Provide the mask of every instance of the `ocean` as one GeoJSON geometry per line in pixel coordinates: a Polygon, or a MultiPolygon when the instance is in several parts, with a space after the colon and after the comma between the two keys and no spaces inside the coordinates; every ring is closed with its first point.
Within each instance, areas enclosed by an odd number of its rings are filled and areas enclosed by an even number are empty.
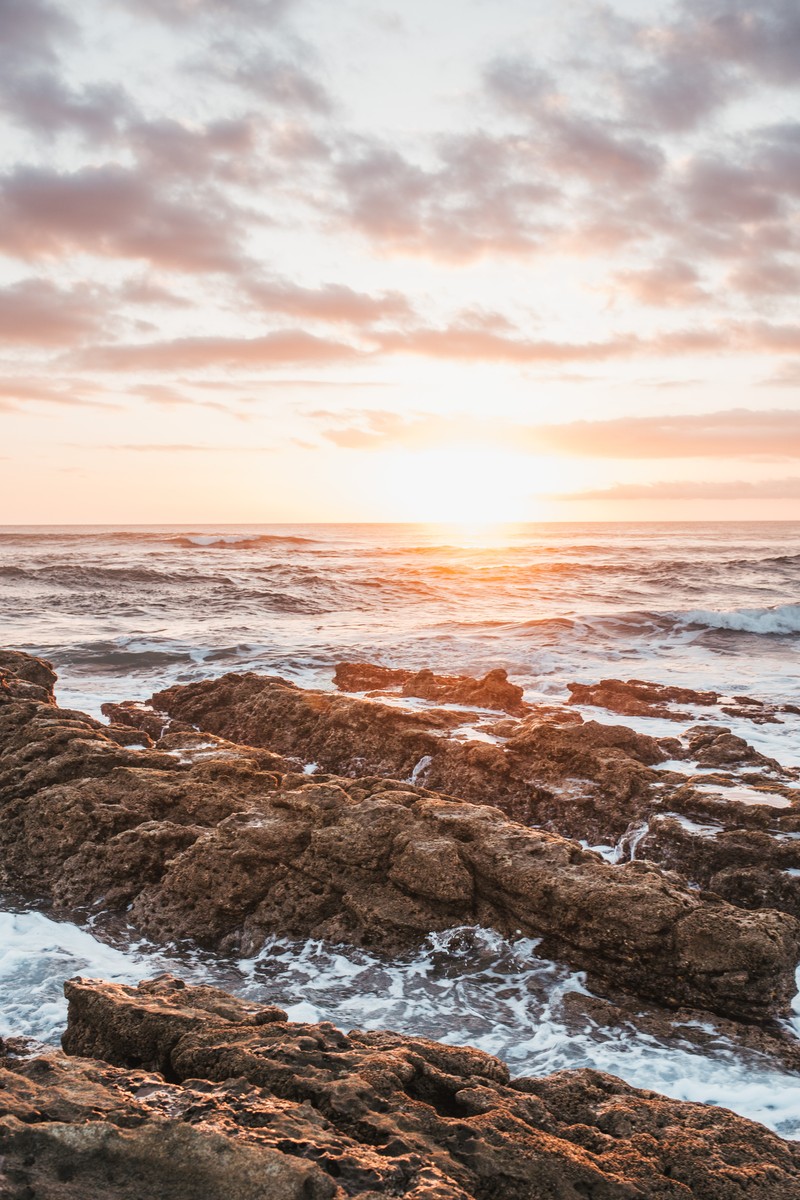
{"type": "MultiPolygon", "coordinates": [[[[105,700],[144,699],[163,686],[244,670],[277,674],[306,686],[331,687],[334,663],[348,659],[474,674],[502,665],[532,700],[564,701],[568,682],[637,678],[797,704],[800,700],[800,523],[560,524],[470,528],[402,525],[21,527],[0,529],[0,642],[50,659],[58,670],[58,702],[98,715],[105,700]]],[[[20,1033],[52,1042],[64,1024],[61,982],[75,972],[133,981],[165,967],[288,1007],[297,1018],[329,1019],[344,1027],[387,1027],[477,1045],[506,1059],[518,1075],[587,1064],[676,1097],[726,1105],[791,1137],[800,1137],[800,1079],[710,1031],[703,1049],[679,1036],[659,1038],[633,1021],[615,1028],[570,1018],[567,999],[586,990],[582,975],[536,957],[534,944],[509,942],[480,929],[436,936],[417,953],[391,963],[357,950],[314,944],[275,943],[249,962],[224,961],[183,948],[151,947],[97,920],[82,925],[54,919],[12,897],[0,897],[0,1034],[20,1033]]],[[[800,765],[800,717],[787,713],[780,724],[727,723],[760,749],[788,765],[800,765]]],[[[592,717],[672,736],[674,723],[592,711],[592,717]]]]}

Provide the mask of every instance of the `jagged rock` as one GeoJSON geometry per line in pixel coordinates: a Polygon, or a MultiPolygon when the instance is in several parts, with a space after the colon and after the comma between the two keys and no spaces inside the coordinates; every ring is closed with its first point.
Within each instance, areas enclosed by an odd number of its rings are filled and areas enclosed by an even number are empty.
{"type": "Polygon", "coordinates": [[[658,814],[650,820],[648,830],[637,845],[637,857],[655,862],[716,893],[729,902],[749,909],[772,908],[800,918],[800,839],[780,834],[780,830],[771,828],[774,819],[751,808],[739,820],[728,818],[728,828],[724,823],[727,814],[715,814],[710,817],[695,805],[693,814],[696,819],[687,821],[682,815],[670,813],[658,814]],[[741,828],[741,820],[747,820],[749,828],[741,828]]]}
{"type": "Polygon", "coordinates": [[[701,767],[723,767],[745,765],[751,766],[756,765],[781,773],[781,766],[777,761],[762,754],[749,744],[745,739],[733,734],[730,729],[718,726],[695,726],[687,731],[687,735],[690,754],[701,767]]]}
{"type": "Polygon", "coordinates": [[[344,663],[336,664],[334,682],[340,690],[348,692],[385,691],[398,688],[403,696],[453,704],[500,710],[513,715],[522,715],[530,710],[523,700],[523,688],[509,682],[507,672],[499,667],[491,671],[481,679],[465,676],[438,675],[429,669],[413,671],[365,663],[344,663]]]}
{"type": "Polygon", "coordinates": [[[571,694],[569,703],[600,707],[624,715],[651,716],[681,721],[691,719],[690,714],[670,708],[670,704],[709,706],[717,704],[719,693],[672,686],[666,686],[646,681],[606,679],[596,684],[571,683],[567,686],[571,694]]]}
{"type": "Polygon", "coordinates": [[[29,699],[55,704],[54,687],[57,677],[52,665],[48,662],[14,650],[0,649],[0,703],[12,699],[29,699]]]}
{"type": "Polygon", "coordinates": [[[143,732],[154,742],[159,740],[166,732],[193,731],[193,727],[189,723],[173,721],[167,714],[155,711],[150,706],[134,701],[127,701],[120,703],[102,703],[101,712],[109,719],[112,728],[121,727],[143,732]]]}
{"type": "Polygon", "coordinates": [[[507,1066],[481,1051],[383,1032],[343,1034],[329,1024],[291,1024],[278,1008],[263,1010],[210,988],[190,988],[170,976],[131,988],[81,979],[68,982],[69,1014],[64,1049],[99,1061],[53,1054],[28,1061],[9,1057],[3,1062],[0,1143],[7,1194],[57,1200],[128,1200],[146,1193],[173,1200],[269,1197],[273,1200],[339,1200],[397,1195],[410,1200],[571,1200],[591,1196],[601,1200],[679,1200],[693,1196],[707,1200],[792,1200],[800,1195],[800,1148],[724,1109],[673,1101],[592,1070],[563,1071],[547,1077],[510,1079],[507,1066]]]}
{"type": "Polygon", "coordinates": [[[345,692],[363,692],[400,687],[414,677],[414,672],[408,669],[394,668],[363,662],[342,662],[335,665],[334,682],[337,688],[345,692]]]}
{"type": "Polygon", "coordinates": [[[160,712],[236,741],[268,747],[300,762],[314,761],[320,769],[346,776],[378,774],[401,780],[413,779],[429,788],[475,802],[495,804],[515,820],[545,826],[566,836],[584,837],[593,842],[616,841],[633,821],[642,819],[651,801],[650,787],[659,779],[650,769],[676,750],[626,728],[593,722],[565,725],[533,716],[516,724],[514,732],[502,745],[448,737],[454,714],[439,710],[407,711],[379,702],[302,689],[275,677],[229,674],[215,680],[168,689],[153,696],[151,704],[160,712]]]}
{"type": "MultiPolygon", "coordinates": [[[[161,941],[188,937],[205,946],[253,953],[270,933],[318,937],[393,950],[417,944],[430,932],[470,923],[541,938],[541,951],[662,1004],[685,1004],[755,1021],[786,1011],[795,990],[794,969],[800,954],[800,924],[773,911],[745,912],[685,887],[653,866],[637,863],[615,868],[563,838],[512,823],[497,809],[445,798],[409,784],[381,778],[313,778],[280,770],[285,764],[269,751],[223,744],[219,755],[195,762],[158,750],[130,751],[113,743],[91,719],[27,699],[0,705],[0,886],[51,899],[57,907],[94,906],[122,911],[140,930],[161,941]]],[[[601,726],[587,736],[612,756],[626,733],[640,759],[655,755],[652,740],[601,726]]],[[[570,730],[549,726],[556,758],[570,730]]]]}

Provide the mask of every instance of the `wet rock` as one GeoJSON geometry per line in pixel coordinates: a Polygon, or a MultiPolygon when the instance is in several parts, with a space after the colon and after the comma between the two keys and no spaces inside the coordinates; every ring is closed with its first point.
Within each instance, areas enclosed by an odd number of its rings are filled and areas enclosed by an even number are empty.
{"type": "MultiPolygon", "coordinates": [[[[542,952],[587,970],[592,976],[668,1005],[687,1004],[754,1021],[786,1011],[794,991],[794,967],[800,955],[800,924],[772,911],[747,912],[695,892],[653,867],[636,862],[617,869],[565,839],[515,824],[496,808],[442,797],[404,782],[381,778],[310,777],[276,770],[272,752],[224,743],[198,762],[159,749],[134,751],[115,745],[96,724],[48,705],[20,701],[0,707],[0,885],[51,900],[57,908],[90,907],[122,912],[139,930],[160,941],[187,938],[207,947],[252,954],[270,934],[319,937],[394,951],[418,944],[431,932],[474,923],[542,939],[542,952]]],[[[587,730],[587,746],[600,755],[609,792],[624,744],[637,771],[659,751],[656,743],[627,731],[601,725],[587,730]]],[[[567,770],[578,769],[569,751],[569,729],[550,726],[524,732],[544,762],[567,755],[567,770]]],[[[493,757],[499,748],[480,744],[470,752],[493,757]]],[[[619,787],[631,787],[631,767],[625,766],[619,787]]],[[[494,769],[490,761],[482,763],[486,779],[494,769]]]]}
{"type": "Polygon", "coordinates": [[[625,715],[656,717],[682,721],[691,718],[690,714],[668,707],[673,704],[707,706],[717,705],[719,698],[718,693],[664,685],[638,680],[623,681],[614,679],[605,679],[596,684],[572,683],[568,685],[571,704],[588,705],[600,707],[625,715]]]}
{"type": "Polygon", "coordinates": [[[513,715],[521,715],[530,710],[523,700],[523,688],[509,682],[507,672],[500,668],[490,671],[481,679],[465,676],[438,675],[428,668],[418,671],[390,668],[368,663],[337,663],[333,681],[339,689],[346,692],[399,690],[403,696],[445,703],[500,710],[513,715]]]}
{"type": "Polygon", "coordinates": [[[800,839],[782,834],[779,819],[750,809],[738,819],[726,813],[709,816],[694,805],[694,821],[676,813],[655,814],[651,819],[646,834],[637,845],[637,856],[681,873],[683,877],[719,895],[730,903],[749,909],[772,908],[800,918],[800,839]],[[741,820],[747,821],[749,828],[741,828],[741,820]]]}
{"type": "Polygon", "coordinates": [[[781,773],[782,769],[778,762],[760,753],[744,739],[732,733],[730,729],[718,726],[694,726],[687,731],[689,754],[700,766],[707,767],[749,766],[756,765],[781,773]]]}
{"type": "Polygon", "coordinates": [[[414,676],[414,672],[406,669],[394,668],[363,662],[342,662],[335,665],[334,680],[336,687],[345,692],[365,692],[400,687],[414,676]]]}
{"type": "Polygon", "coordinates": [[[152,737],[143,730],[124,725],[111,724],[105,730],[106,735],[111,740],[122,746],[134,746],[138,748],[152,748],[155,743],[152,737]]]}
{"type": "Polygon", "coordinates": [[[496,1197],[521,1197],[675,1200],[684,1195],[719,1200],[745,1194],[749,1200],[783,1200],[800,1195],[800,1149],[723,1109],[676,1102],[588,1069],[512,1080],[504,1064],[479,1051],[386,1032],[339,1032],[331,1024],[289,1024],[280,1010],[261,1011],[213,989],[187,987],[167,977],[131,988],[80,979],[68,982],[69,1016],[64,1049],[105,1062],[53,1055],[24,1063],[6,1059],[0,1139],[6,1177],[42,1196],[132,1198],[131,1175],[143,1169],[155,1195],[173,1197],[261,1196],[322,1198],[401,1196],[414,1200],[492,1200],[496,1197]]]}
{"type": "Polygon", "coordinates": [[[675,750],[621,726],[609,726],[594,722],[567,724],[533,715],[518,723],[503,745],[449,736],[459,716],[439,710],[408,711],[374,701],[303,689],[274,677],[229,674],[219,679],[171,688],[152,697],[152,706],[174,718],[231,739],[268,747],[299,762],[314,761],[321,770],[348,776],[378,774],[413,782],[478,803],[491,803],[521,822],[546,826],[566,836],[615,841],[633,821],[641,819],[651,801],[650,788],[658,779],[650,768],[675,750]]]}
{"type": "Polygon", "coordinates": [[[158,712],[150,706],[136,701],[126,701],[121,703],[105,703],[101,705],[101,711],[108,719],[112,727],[122,727],[144,732],[153,741],[158,741],[166,731],[176,732],[180,731],[193,732],[193,726],[186,722],[174,722],[166,713],[158,712]]]}
{"type": "Polygon", "coordinates": [[[54,687],[57,677],[52,665],[45,660],[30,656],[22,652],[6,649],[0,649],[0,705],[6,700],[17,699],[28,699],[55,704],[54,687]]]}

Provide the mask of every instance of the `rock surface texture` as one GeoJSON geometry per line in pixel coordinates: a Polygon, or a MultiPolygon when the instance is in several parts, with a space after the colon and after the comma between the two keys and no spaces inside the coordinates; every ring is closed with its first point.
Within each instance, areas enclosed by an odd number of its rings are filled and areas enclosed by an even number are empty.
{"type": "MultiPolygon", "coordinates": [[[[311,759],[324,770],[348,777],[374,773],[414,783],[479,804],[490,803],[517,821],[596,845],[617,846],[617,860],[635,856],[682,873],[690,884],[712,889],[737,906],[754,909],[774,906],[800,919],[800,807],[797,770],[787,770],[726,728],[712,723],[690,726],[680,738],[654,738],[622,726],[584,719],[571,708],[536,710],[518,719],[506,717],[484,726],[494,741],[475,740],[458,728],[459,714],[441,708],[409,711],[377,701],[302,689],[279,679],[246,674],[170,689],[153,697],[159,721],[191,722],[233,739],[274,748],[300,764],[311,759]],[[749,843],[750,854],[742,854],[736,835],[743,829],[759,830],[764,836],[749,843]],[[670,759],[693,760],[700,775],[668,769],[670,759]],[[744,802],[735,802],[742,782],[747,784],[744,802]]],[[[646,696],[711,703],[715,695],[633,682],[646,696]]],[[[346,681],[362,686],[396,670],[365,664],[344,664],[346,681]]]]}
{"type": "Polygon", "coordinates": [[[137,1200],[145,1194],[164,1200],[377,1200],[388,1195],[420,1200],[791,1200],[800,1197],[800,1148],[725,1110],[672,1101],[590,1070],[560,1072],[542,1079],[510,1079],[506,1065],[480,1051],[382,1032],[339,1032],[329,1024],[290,1024],[281,1010],[246,1004],[211,988],[189,988],[167,976],[131,988],[80,979],[68,982],[69,1020],[63,1043],[70,1056],[16,1057],[11,1046],[0,1060],[0,1194],[4,1200],[137,1200]]]}
{"type": "Polygon", "coordinates": [[[346,692],[374,692],[385,693],[397,690],[406,697],[503,711],[515,715],[522,715],[531,709],[523,701],[523,689],[509,681],[506,670],[498,668],[489,672],[481,679],[464,676],[439,676],[429,669],[414,671],[395,668],[388,668],[373,664],[344,662],[336,665],[333,680],[339,689],[346,692]]]}
{"type": "MultiPolygon", "coordinates": [[[[786,1012],[795,990],[794,971],[800,955],[800,923],[771,909],[747,912],[685,886],[653,865],[635,862],[614,868],[567,839],[516,824],[495,808],[449,798],[386,778],[313,777],[290,772],[281,756],[201,734],[166,734],[156,749],[132,750],[115,743],[95,720],[44,701],[2,693],[0,697],[0,885],[52,901],[57,908],[116,910],[157,941],[188,938],[209,947],[251,954],[269,934],[319,937],[393,951],[419,943],[429,932],[472,923],[541,939],[541,952],[587,970],[591,977],[668,1005],[687,1005],[739,1019],[761,1020],[786,1012]]],[[[319,703],[319,695],[279,684],[295,705],[298,722],[319,703]]],[[[240,676],[177,691],[201,697],[238,686],[240,676]]],[[[526,736],[549,750],[565,730],[544,725],[526,736]]],[[[647,737],[636,742],[641,759],[658,751],[647,737]]],[[[380,746],[380,733],[364,718],[364,736],[380,746]]],[[[604,726],[602,746],[624,734],[604,726]]],[[[221,706],[219,724],[237,708],[221,706]]]]}
{"type": "Polygon", "coordinates": [[[622,726],[610,726],[591,721],[566,724],[536,715],[511,723],[502,745],[453,737],[451,732],[465,721],[463,715],[444,709],[404,710],[395,705],[299,688],[276,677],[232,673],[213,681],[171,688],[152,696],[152,707],[166,718],[187,722],[235,741],[268,747],[299,762],[315,762],[322,770],[346,776],[378,774],[402,780],[412,779],[425,787],[479,804],[490,803],[525,824],[549,825],[563,835],[598,840],[618,837],[647,810],[656,776],[651,768],[676,750],[622,726]]]}

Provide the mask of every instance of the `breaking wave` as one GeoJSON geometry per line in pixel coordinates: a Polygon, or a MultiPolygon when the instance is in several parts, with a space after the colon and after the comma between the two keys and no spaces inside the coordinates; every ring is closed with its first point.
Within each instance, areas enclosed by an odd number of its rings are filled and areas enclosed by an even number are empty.
{"type": "Polygon", "coordinates": [[[800,633],[800,603],[786,603],[768,607],[745,608],[726,611],[717,611],[700,609],[689,611],[681,616],[684,624],[712,629],[772,636],[787,636],[800,633]]]}

